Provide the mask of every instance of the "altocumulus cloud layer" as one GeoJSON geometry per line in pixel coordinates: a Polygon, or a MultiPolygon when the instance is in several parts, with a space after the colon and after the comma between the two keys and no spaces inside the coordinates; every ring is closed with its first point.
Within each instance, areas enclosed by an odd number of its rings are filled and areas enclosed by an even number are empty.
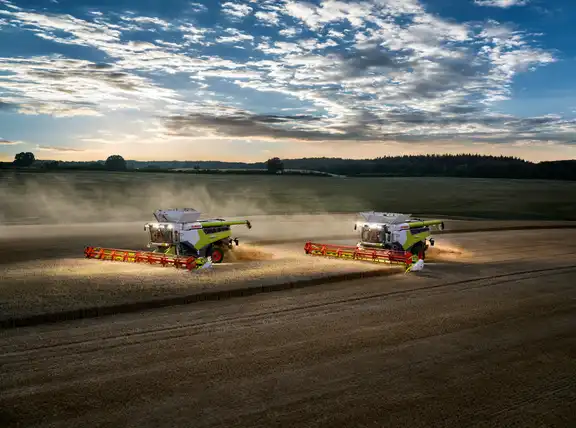
{"type": "MultiPolygon", "coordinates": [[[[514,77],[557,61],[556,53],[538,46],[538,36],[496,21],[454,22],[427,11],[425,4],[415,0],[320,1],[313,3],[290,0],[180,2],[181,12],[170,17],[139,13],[136,1],[133,10],[79,8],[71,12],[23,8],[15,2],[0,0],[0,31],[27,34],[54,48],[50,53],[0,57],[0,110],[32,115],[46,114],[58,117],[113,115],[117,111],[138,110],[147,124],[148,142],[173,139],[232,138],[238,139],[320,141],[455,141],[528,144],[533,142],[570,144],[576,139],[575,122],[553,115],[525,119],[495,112],[493,104],[509,98],[514,77]]],[[[524,0],[474,0],[478,8],[507,9],[526,5],[524,0]]],[[[88,143],[106,143],[106,135],[84,138],[88,143]]],[[[126,135],[125,141],[137,141],[135,135],[126,135]]],[[[46,150],[68,150],[60,147],[45,146],[46,150]]],[[[0,139],[0,145],[13,144],[0,139]]]]}

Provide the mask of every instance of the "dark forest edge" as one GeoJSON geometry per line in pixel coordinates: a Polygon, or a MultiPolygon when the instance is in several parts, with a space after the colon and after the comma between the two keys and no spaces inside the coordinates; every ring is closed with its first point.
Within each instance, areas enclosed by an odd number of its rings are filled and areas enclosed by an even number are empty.
{"type": "Polygon", "coordinates": [[[119,155],[109,156],[105,161],[87,162],[72,162],[48,160],[37,160],[32,153],[18,153],[12,163],[0,163],[0,169],[34,172],[61,171],[117,171],[151,173],[210,174],[232,174],[255,175],[270,174],[320,176],[373,177],[452,177],[564,180],[576,180],[576,160],[551,161],[535,163],[514,157],[464,154],[456,155],[414,155],[383,157],[371,159],[314,158],[286,159],[272,158],[264,162],[247,163],[239,162],[205,161],[147,161],[125,160],[119,155]]]}

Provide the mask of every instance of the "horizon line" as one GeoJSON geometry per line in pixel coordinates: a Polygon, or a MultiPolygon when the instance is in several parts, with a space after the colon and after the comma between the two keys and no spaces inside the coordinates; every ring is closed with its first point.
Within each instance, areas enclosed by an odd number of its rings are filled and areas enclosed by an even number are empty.
{"type": "MultiPolygon", "coordinates": [[[[515,159],[534,164],[550,162],[576,161],[576,158],[571,158],[540,161],[532,161],[516,156],[466,153],[454,154],[447,153],[441,154],[429,153],[431,154],[414,154],[406,155],[384,156],[368,158],[355,158],[333,157],[324,156],[318,157],[282,158],[278,158],[282,161],[292,161],[312,159],[325,159],[351,161],[368,161],[382,159],[389,159],[407,157],[456,157],[463,156],[487,158],[491,157],[494,158],[515,159]]],[[[270,159],[276,158],[274,156],[265,160],[257,161],[244,161],[222,160],[213,159],[207,160],[179,160],[175,159],[165,160],[150,160],[128,159],[123,157],[126,162],[137,162],[141,163],[162,162],[175,162],[182,163],[205,162],[233,163],[238,164],[264,164],[270,159]]],[[[47,161],[67,163],[91,163],[106,162],[106,159],[86,160],[68,160],[50,159],[36,158],[35,161],[47,162],[47,161]]],[[[6,161],[6,163],[11,163],[14,161],[6,161]]]]}

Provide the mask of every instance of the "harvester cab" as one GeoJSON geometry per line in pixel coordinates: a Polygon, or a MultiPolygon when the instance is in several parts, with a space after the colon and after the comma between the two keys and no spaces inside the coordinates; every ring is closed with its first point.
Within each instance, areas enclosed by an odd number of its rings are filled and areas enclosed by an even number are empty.
{"type": "Polygon", "coordinates": [[[250,229],[252,224],[247,220],[227,220],[219,218],[200,220],[201,213],[190,207],[180,209],[158,210],[153,213],[156,223],[146,223],[143,229],[149,233],[149,241],[147,247],[153,251],[141,251],[94,247],[85,247],[85,257],[105,260],[131,262],[143,262],[151,264],[171,265],[178,268],[182,267],[191,270],[209,266],[214,263],[221,263],[224,259],[226,252],[239,244],[238,238],[233,238],[231,226],[238,225],[245,225],[250,229]]]}
{"type": "Polygon", "coordinates": [[[409,252],[414,255],[418,255],[419,258],[424,259],[426,250],[431,246],[434,246],[434,239],[430,236],[433,229],[444,230],[444,222],[441,220],[425,220],[411,217],[411,214],[380,212],[361,212],[360,215],[363,219],[355,223],[354,230],[360,230],[360,239],[357,245],[360,248],[378,248],[390,250],[398,252],[409,252]]]}

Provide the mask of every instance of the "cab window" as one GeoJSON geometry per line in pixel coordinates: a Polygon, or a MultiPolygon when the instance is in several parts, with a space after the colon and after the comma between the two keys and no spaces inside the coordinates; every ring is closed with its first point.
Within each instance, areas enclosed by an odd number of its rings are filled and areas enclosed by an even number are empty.
{"type": "Polygon", "coordinates": [[[361,238],[363,242],[374,243],[382,243],[383,241],[383,235],[384,231],[379,229],[372,229],[367,226],[364,226],[362,230],[361,238]]]}

